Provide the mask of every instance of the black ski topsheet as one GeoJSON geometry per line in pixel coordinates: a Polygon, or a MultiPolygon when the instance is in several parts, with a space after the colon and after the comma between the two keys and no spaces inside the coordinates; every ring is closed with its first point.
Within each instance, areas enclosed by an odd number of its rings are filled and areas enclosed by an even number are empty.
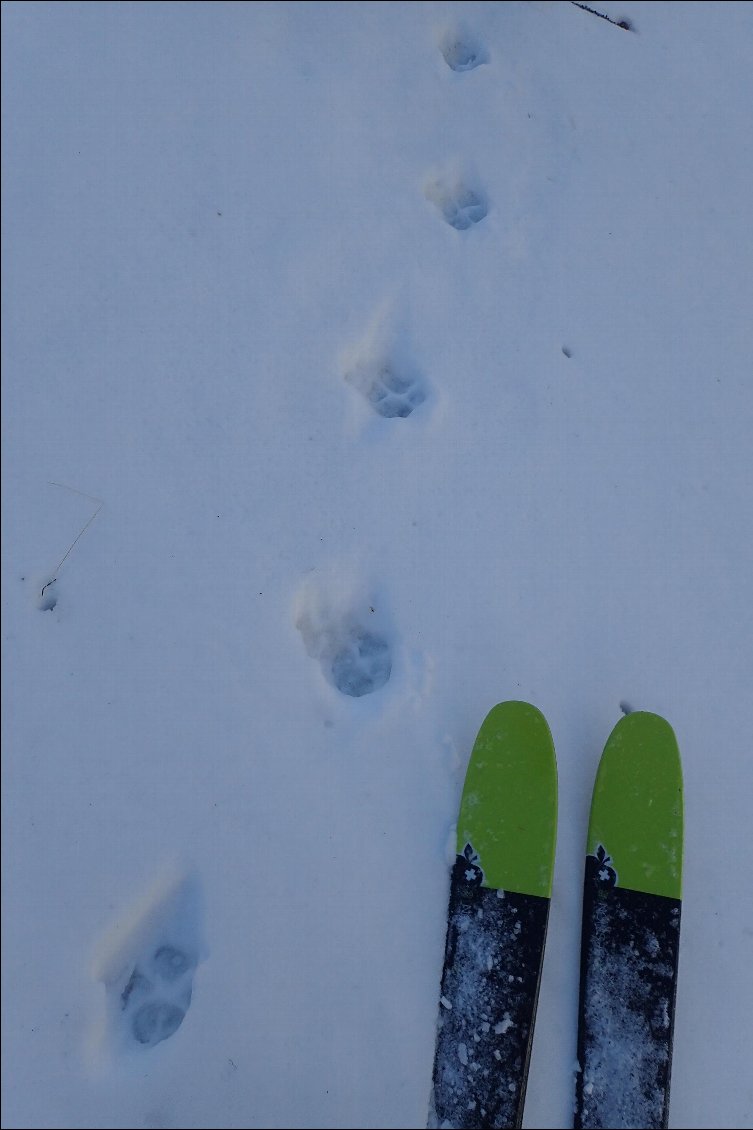
{"type": "Polygon", "coordinates": [[[681,911],[681,900],[617,887],[610,884],[610,868],[597,855],[588,858],[584,891],[578,1045],[579,1072],[576,1078],[576,1105],[574,1125],[577,1130],[637,1130],[667,1127],[681,911]]]}
{"type": "Polygon", "coordinates": [[[550,899],[481,887],[481,871],[464,855],[459,855],[453,868],[434,1070],[433,1106],[429,1126],[451,1128],[505,1128],[521,1126],[534,1020],[539,988],[550,899]]]}

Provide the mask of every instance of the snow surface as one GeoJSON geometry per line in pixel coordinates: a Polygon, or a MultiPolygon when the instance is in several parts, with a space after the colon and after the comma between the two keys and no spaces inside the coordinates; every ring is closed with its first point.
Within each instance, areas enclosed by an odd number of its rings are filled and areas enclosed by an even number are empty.
{"type": "Polygon", "coordinates": [[[4,361],[4,1127],[424,1127],[427,1119],[449,880],[446,846],[476,730],[494,702],[519,697],[543,709],[554,735],[560,774],[560,822],[555,883],[524,1125],[561,1128],[571,1121],[584,841],[594,771],[621,704],[662,713],[676,729],[685,765],[687,844],[670,1125],[686,1127],[753,1127],[750,687],[753,673],[753,318],[753,4],[604,2],[593,7],[634,25],[628,32],[569,3],[90,3],[4,3],[5,240],[4,361]]]}

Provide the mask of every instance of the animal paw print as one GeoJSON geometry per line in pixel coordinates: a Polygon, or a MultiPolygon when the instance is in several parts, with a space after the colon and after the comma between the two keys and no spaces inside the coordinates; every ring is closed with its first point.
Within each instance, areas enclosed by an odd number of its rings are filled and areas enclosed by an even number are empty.
{"type": "Polygon", "coordinates": [[[365,608],[369,607],[369,617],[376,616],[374,606],[365,600],[344,601],[339,594],[329,595],[317,586],[306,585],[299,596],[299,610],[295,621],[309,655],[319,661],[325,679],[344,695],[355,698],[370,694],[380,689],[389,681],[392,671],[392,648],[388,634],[380,630],[378,617],[369,624],[364,617],[365,608]]]}
{"type": "Polygon", "coordinates": [[[183,1023],[192,1000],[194,978],[198,965],[205,955],[202,926],[202,900],[197,876],[177,872],[163,877],[146,900],[140,903],[135,913],[123,915],[115,929],[101,942],[93,973],[105,986],[105,1022],[101,1035],[114,1053],[123,1054],[138,1048],[151,1048],[174,1035],[183,1023]]]}
{"type": "Polygon", "coordinates": [[[481,192],[470,187],[461,181],[451,185],[438,181],[427,186],[426,195],[437,207],[448,224],[457,230],[466,230],[481,221],[488,214],[488,206],[481,192]]]}
{"type": "Polygon", "coordinates": [[[484,63],[488,62],[488,54],[481,44],[470,33],[459,31],[447,31],[440,42],[440,49],[443,57],[449,68],[456,72],[463,72],[472,70],[484,63]]]}

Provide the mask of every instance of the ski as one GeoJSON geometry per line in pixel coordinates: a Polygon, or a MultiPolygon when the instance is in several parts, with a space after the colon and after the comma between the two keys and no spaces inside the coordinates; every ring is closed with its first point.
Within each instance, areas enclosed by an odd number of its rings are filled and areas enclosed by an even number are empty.
{"type": "Polygon", "coordinates": [[[590,815],[584,885],[575,1117],[576,1130],[591,1128],[667,1128],[669,1092],[680,930],[683,833],[682,775],[680,757],[674,733],[666,720],[652,713],[637,712],[626,715],[615,727],[604,749],[596,778],[590,815]]]}
{"type": "Polygon", "coordinates": [[[444,963],[441,984],[429,1127],[505,1129],[521,1125],[549,911],[555,851],[557,802],[557,773],[552,737],[542,713],[527,703],[512,701],[495,705],[482,724],[467,768],[457,827],[456,860],[452,869],[444,963]]]}

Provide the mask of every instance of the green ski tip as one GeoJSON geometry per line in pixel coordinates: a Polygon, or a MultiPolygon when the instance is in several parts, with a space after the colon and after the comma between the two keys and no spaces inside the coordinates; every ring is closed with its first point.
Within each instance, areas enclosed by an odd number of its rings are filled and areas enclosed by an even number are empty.
{"type": "Polygon", "coordinates": [[[594,856],[602,848],[600,856],[616,874],[616,887],[681,899],[683,837],[683,788],[680,755],[673,730],[662,717],[648,712],[633,712],[621,719],[610,735],[601,758],[594,788],[589,825],[587,853],[594,856]]]}
{"type": "Polygon", "coordinates": [[[484,875],[482,886],[550,898],[554,865],[557,813],[557,774],[554,748],[549,726],[540,711],[528,703],[509,701],[494,706],[483,722],[474,745],[465,779],[457,830],[457,854],[462,855],[467,844],[472,845],[484,875]]]}

